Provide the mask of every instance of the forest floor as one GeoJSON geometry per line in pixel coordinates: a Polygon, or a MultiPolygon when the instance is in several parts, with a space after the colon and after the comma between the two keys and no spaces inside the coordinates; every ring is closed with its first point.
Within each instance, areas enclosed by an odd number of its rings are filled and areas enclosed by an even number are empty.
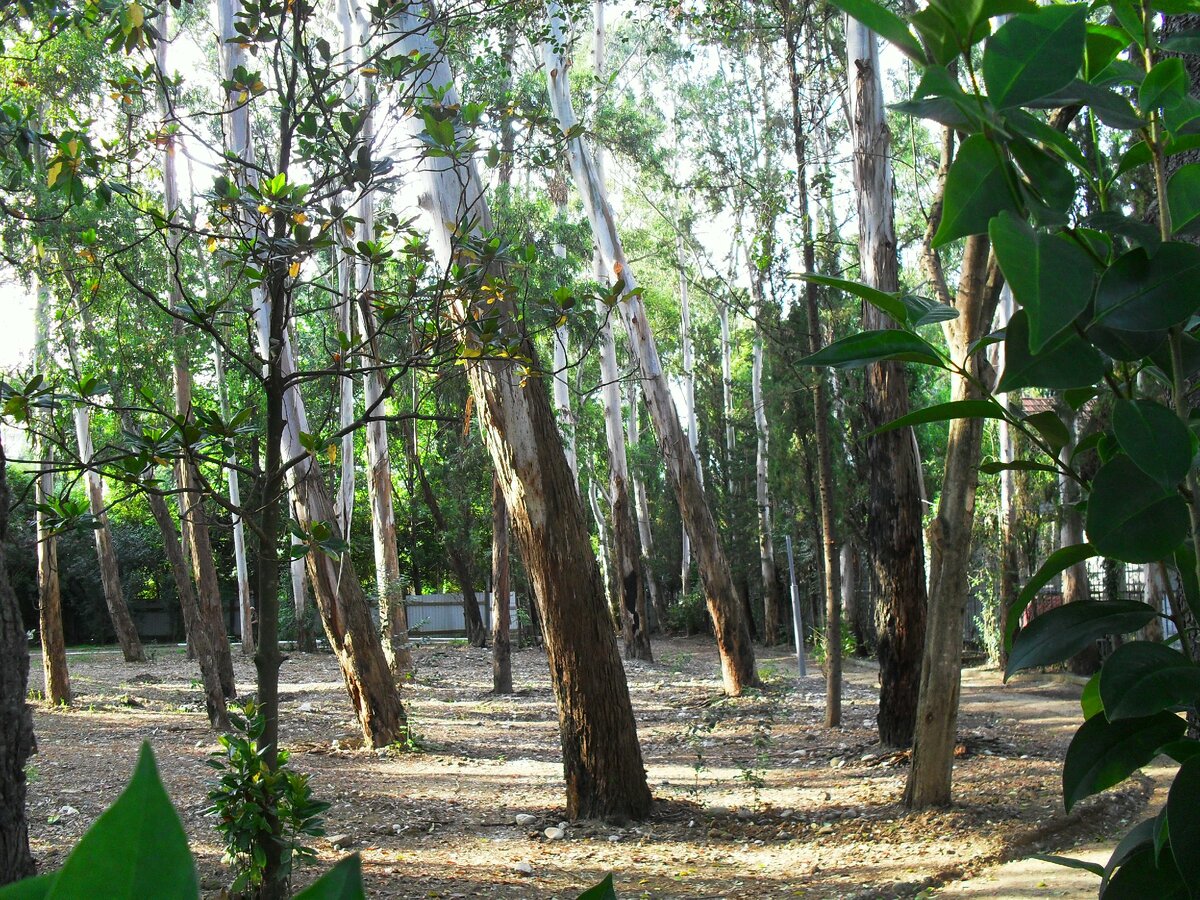
{"type": "MultiPolygon", "coordinates": [[[[1079,720],[1078,686],[1031,677],[1002,686],[997,672],[976,667],[965,671],[953,807],[907,816],[899,803],[908,763],[904,755],[882,750],[875,738],[876,670],[872,664],[850,660],[845,675],[843,728],[823,728],[823,680],[815,666],[800,680],[787,650],[758,649],[765,689],[734,701],[721,697],[717,655],[709,639],[656,639],[654,663],[626,663],[647,771],[657,804],[649,822],[570,824],[561,839],[547,840],[543,830],[565,818],[557,723],[544,654],[529,648],[512,655],[517,694],[501,698],[490,694],[490,652],[448,644],[426,645],[416,651],[417,674],[402,690],[420,748],[405,752],[364,750],[332,655],[291,653],[282,670],[282,736],[296,769],[312,774],[316,797],[334,803],[325,818],[328,838],[315,840],[323,868],[348,851],[361,852],[370,896],[392,898],[571,898],[612,871],[621,898],[876,898],[937,896],[941,888],[1036,852],[1062,852],[1130,822],[1149,799],[1153,781],[1142,775],[1063,814],[1058,775],[1069,738],[1079,720]],[[517,826],[517,814],[536,817],[533,825],[517,826]]],[[[131,773],[140,742],[149,740],[196,852],[206,897],[216,897],[228,880],[211,820],[203,815],[211,772],[204,763],[216,744],[203,714],[197,671],[177,647],[158,647],[149,663],[126,665],[115,651],[84,651],[69,658],[76,705],[69,709],[38,706],[35,725],[40,752],[30,762],[29,810],[34,851],[43,870],[55,868],[94,818],[113,801],[131,773]]],[[[234,647],[239,689],[253,692],[253,667],[234,647]]],[[[1065,896],[1043,880],[1018,896],[1065,896]]]]}

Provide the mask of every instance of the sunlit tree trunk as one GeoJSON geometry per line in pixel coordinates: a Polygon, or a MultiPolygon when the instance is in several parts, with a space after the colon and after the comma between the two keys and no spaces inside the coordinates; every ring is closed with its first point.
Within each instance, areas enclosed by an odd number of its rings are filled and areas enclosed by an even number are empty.
{"type": "MultiPolygon", "coordinates": [[[[535,386],[525,386],[511,360],[480,357],[466,366],[488,448],[507,503],[513,529],[537,602],[558,710],[569,818],[645,816],[651,804],[628,691],[615,636],[610,626],[580,502],[546,394],[535,386]]],[[[470,155],[424,159],[422,167],[427,178],[425,203],[433,218],[432,242],[438,262],[445,269],[461,257],[454,237],[457,224],[469,220],[477,235],[492,231],[483,186],[470,155]]],[[[430,64],[409,77],[416,103],[458,104],[448,63],[433,39],[434,13],[422,2],[396,9],[389,20],[399,53],[427,58],[430,64]]],[[[501,294],[495,305],[510,336],[533,358],[533,346],[519,333],[509,301],[501,294]]],[[[483,303],[458,290],[448,308],[459,325],[471,314],[470,304],[483,303]]],[[[496,267],[479,274],[485,280],[504,279],[507,275],[496,267]]]]}
{"type": "MultiPolygon", "coordinates": [[[[186,449],[178,459],[175,469],[182,536],[189,551],[204,623],[210,632],[225,696],[232,697],[236,694],[232,658],[224,618],[219,583],[195,460],[186,449]]],[[[180,258],[181,228],[175,221],[180,205],[176,166],[175,116],[165,85],[171,75],[168,63],[168,17],[160,19],[163,35],[156,45],[156,65],[164,80],[158,94],[160,121],[159,142],[163,149],[163,204],[168,224],[166,233],[168,302],[173,313],[183,310],[182,263],[180,258]]],[[[193,422],[191,362],[188,348],[192,339],[182,318],[172,318],[175,414],[181,422],[193,422]]]]}
{"type": "Polygon", "coordinates": [[[717,307],[719,321],[722,379],[722,409],[724,424],[726,487],[731,501],[735,491],[734,474],[735,442],[732,369],[732,349],[729,319],[729,305],[724,302],[718,302],[717,307]]]}
{"type": "Polygon", "coordinates": [[[0,442],[0,886],[34,875],[36,867],[29,846],[26,811],[27,761],[36,750],[31,709],[27,702],[29,667],[28,641],[18,602],[9,579],[5,555],[10,499],[7,483],[7,460],[0,442]]]}
{"type": "MultiPolygon", "coordinates": [[[[722,663],[723,684],[727,693],[734,696],[758,680],[748,626],[732,580],[729,564],[703,486],[697,459],[683,431],[640,296],[632,293],[638,285],[622,248],[604,186],[587,145],[578,135],[568,142],[571,168],[610,281],[622,283],[624,296],[618,304],[642,378],[642,386],[668,472],[676,488],[681,515],[689,531],[713,622],[722,663]]],[[[578,124],[570,98],[564,15],[558,3],[549,3],[550,36],[543,46],[551,103],[560,127],[567,132],[578,124]]]]}
{"type": "MultiPolygon", "coordinates": [[[[264,273],[263,285],[251,293],[258,349],[264,364],[268,443],[264,471],[267,484],[264,519],[260,532],[261,554],[260,577],[276,577],[278,523],[275,491],[282,487],[281,476],[286,473],[293,514],[301,532],[311,536],[318,525],[328,526],[334,538],[343,537],[336,522],[336,511],[315,457],[305,448],[301,435],[312,433],[296,379],[297,367],[289,332],[291,300],[287,257],[273,255],[255,260],[264,273]]],[[[383,747],[405,737],[408,723],[374,621],[349,553],[332,558],[316,546],[310,546],[305,565],[330,646],[337,657],[345,684],[368,746],[383,747]]],[[[265,597],[260,589],[262,639],[256,655],[261,692],[273,694],[262,702],[274,702],[280,662],[278,644],[266,636],[275,634],[275,623],[268,621],[267,603],[277,605],[277,596],[265,597]]],[[[248,108],[230,96],[227,117],[228,155],[233,159],[237,178],[246,179],[250,154],[248,108]]],[[[224,71],[230,74],[239,46],[233,43],[234,0],[218,0],[224,71]]],[[[285,173],[290,165],[292,110],[286,105],[279,110],[280,154],[273,167],[285,173]]],[[[276,723],[272,721],[264,740],[273,747],[277,739],[276,723]]],[[[285,227],[279,214],[269,225],[277,233],[285,227]]],[[[265,232],[254,245],[273,246],[265,232]]]]}
{"type": "MultiPolygon", "coordinates": [[[[296,630],[296,645],[298,650],[312,653],[316,648],[315,638],[308,626],[309,605],[310,601],[306,580],[305,561],[304,556],[290,559],[289,570],[296,630]]],[[[302,543],[294,534],[290,536],[290,546],[293,548],[302,543]]]]}
{"type": "MultiPolygon", "coordinates": [[[[1016,601],[1020,589],[1016,532],[1016,473],[1006,469],[999,474],[999,495],[1000,573],[997,617],[999,634],[1006,634],[1009,611],[1016,601]]],[[[1007,420],[1000,419],[997,426],[998,458],[1002,464],[1011,464],[1016,458],[1013,435],[1007,420]]],[[[998,306],[996,324],[997,329],[1006,327],[1014,308],[1014,300],[1010,288],[1005,284],[998,306]]],[[[996,354],[995,371],[1003,371],[1006,355],[1003,341],[995,344],[996,354]]],[[[1007,662],[1007,654],[1002,639],[998,648],[999,658],[995,661],[1003,667],[1007,662]]],[[[1013,400],[1020,402],[1020,396],[1011,398],[1006,394],[997,394],[997,401],[1006,406],[1013,400]]]]}
{"type": "MultiPolygon", "coordinates": [[[[249,657],[255,653],[254,623],[254,613],[250,586],[245,536],[245,526],[240,512],[233,512],[231,521],[238,595],[237,611],[240,620],[242,652],[249,657]]],[[[232,413],[229,398],[224,353],[220,346],[214,348],[213,355],[221,414],[224,421],[229,421],[232,413]]],[[[231,455],[226,472],[230,505],[235,510],[242,510],[240,479],[236,464],[236,456],[231,455]]]]}
{"type": "MultiPolygon", "coordinates": [[[[880,665],[880,699],[877,720],[881,742],[902,748],[911,744],[917,711],[920,664],[925,632],[926,594],[920,467],[914,436],[908,428],[866,438],[868,481],[867,539],[876,604],[877,657],[880,665]]],[[[894,182],[890,162],[890,135],[885,116],[876,36],[851,17],[846,24],[850,106],[859,230],[859,268],[862,281],[888,293],[899,289],[897,250],[894,221],[894,182]]],[[[873,430],[909,412],[908,383],[903,363],[885,362],[867,366],[864,402],[867,428],[873,430]]],[[[873,305],[863,303],[863,328],[883,329],[895,324],[873,305]]]]}
{"type": "MultiPolygon", "coordinates": [[[[100,578],[111,622],[126,662],[144,662],[146,657],[134,623],[124,598],[117,559],[104,503],[102,482],[98,472],[89,468],[84,474],[90,512],[98,524],[94,534],[100,578]]],[[[81,403],[73,411],[75,431],[81,462],[89,464],[94,454],[91,432],[91,409],[81,403]]]]}
{"type": "Polygon", "coordinates": [[[512,694],[511,651],[509,607],[509,520],[507,508],[499,478],[494,475],[492,490],[493,527],[492,548],[492,603],[491,618],[493,646],[492,651],[493,694],[512,694]]]}
{"type": "MultiPolygon", "coordinates": [[[[44,506],[57,496],[53,468],[53,450],[48,431],[53,427],[52,416],[49,412],[36,416],[32,433],[31,448],[33,458],[38,461],[39,469],[34,479],[34,498],[36,506],[37,572],[39,615],[39,632],[42,654],[45,699],[54,704],[69,704],[72,698],[65,647],[56,536],[52,532],[44,506]]],[[[39,373],[48,374],[50,365],[49,337],[52,302],[49,286],[35,274],[35,367],[39,373]]]]}

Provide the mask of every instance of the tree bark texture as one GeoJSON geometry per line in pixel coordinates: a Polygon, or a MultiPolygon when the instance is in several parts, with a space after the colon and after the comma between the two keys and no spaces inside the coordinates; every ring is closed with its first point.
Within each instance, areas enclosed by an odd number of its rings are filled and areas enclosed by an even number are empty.
{"type": "MultiPolygon", "coordinates": [[[[904,748],[912,743],[918,699],[920,663],[925,635],[927,605],[919,460],[911,429],[898,429],[866,439],[868,478],[867,540],[876,605],[877,655],[880,667],[880,697],[877,721],[881,743],[904,748]]],[[[851,17],[846,20],[855,180],[858,203],[860,277],[871,286],[890,293],[899,289],[894,213],[894,184],[890,161],[890,136],[885,117],[876,36],[851,17]]],[[[909,412],[909,389],[905,366],[895,361],[867,366],[864,402],[866,426],[871,431],[909,412]]],[[[894,324],[874,306],[863,303],[863,328],[886,329],[894,324]]]]}
{"type": "MultiPolygon", "coordinates": [[[[574,137],[568,144],[572,173],[610,280],[622,283],[624,296],[618,304],[641,375],[644,394],[668,473],[677,493],[679,508],[693,545],[720,653],[724,690],[731,696],[758,682],[754,652],[747,623],[736,593],[729,565],[703,486],[697,460],[684,434],[640,297],[629,293],[636,288],[636,279],[626,260],[605,190],[590,151],[581,137],[574,137]]],[[[570,99],[564,15],[558,3],[549,3],[550,39],[543,45],[551,104],[561,128],[568,131],[578,123],[570,99]]]]}
{"type": "MultiPolygon", "coordinates": [[[[146,656],[124,597],[116,554],[104,504],[102,482],[98,472],[88,469],[84,474],[90,512],[98,524],[94,534],[101,583],[114,632],[126,662],[145,662],[146,656]]],[[[86,405],[78,405],[73,412],[76,437],[81,461],[87,465],[95,454],[91,434],[91,411],[86,405]]]]}
{"type": "Polygon", "coordinates": [[[752,367],[752,396],[756,436],[756,502],[758,513],[758,525],[760,572],[764,612],[763,643],[770,647],[780,641],[781,613],[782,602],[774,558],[772,511],[769,484],[769,430],[763,384],[764,353],[762,332],[759,320],[763,306],[762,282],[759,273],[751,272],[751,281],[755,304],[752,314],[755,324],[752,367]]]}
{"type": "MultiPolygon", "coordinates": [[[[929,529],[930,569],[928,618],[911,767],[903,801],[910,810],[950,803],[953,760],[960,690],[963,632],[976,493],[983,429],[982,419],[959,419],[950,423],[943,483],[936,516],[929,529]]],[[[968,358],[968,351],[989,328],[999,297],[1001,278],[986,236],[976,235],[966,239],[956,302],[960,317],[943,324],[951,355],[981,380],[987,379],[986,361],[980,352],[968,358]]],[[[952,400],[979,400],[980,392],[966,377],[951,375],[952,400]]]]}
{"type": "Polygon", "coordinates": [[[27,760],[36,750],[31,709],[27,702],[29,667],[28,641],[17,600],[10,583],[4,551],[10,505],[6,474],[8,465],[0,443],[0,886],[34,875],[36,868],[29,846],[26,807],[27,778],[25,768],[27,760]]]}
{"type": "MultiPolygon", "coordinates": [[[[487,445],[508,506],[514,533],[536,598],[558,710],[569,818],[643,817],[650,811],[651,797],[645,776],[628,689],[616,641],[607,613],[580,501],[546,393],[537,380],[523,383],[511,360],[481,357],[469,363],[467,370],[487,445]]],[[[489,234],[492,229],[483,187],[471,157],[423,159],[427,179],[425,203],[433,218],[432,241],[438,262],[446,269],[460,257],[454,233],[489,234]]],[[[411,77],[410,86],[418,102],[435,95],[441,104],[457,104],[450,67],[432,37],[433,13],[425,3],[413,3],[395,12],[390,20],[400,53],[417,52],[431,64],[411,77]]],[[[510,301],[502,299],[496,302],[511,336],[532,361],[535,357],[532,345],[515,332],[510,301]]],[[[485,302],[457,291],[450,305],[451,316],[461,325],[471,313],[469,304],[485,302]]],[[[479,274],[484,281],[503,281],[506,274],[493,268],[479,274]]]]}
{"type": "Polygon", "coordinates": [[[492,500],[493,519],[492,558],[492,658],[493,694],[510,694],[513,690],[511,666],[511,650],[509,604],[510,587],[509,582],[509,533],[510,527],[507,506],[499,478],[493,475],[492,500]]]}

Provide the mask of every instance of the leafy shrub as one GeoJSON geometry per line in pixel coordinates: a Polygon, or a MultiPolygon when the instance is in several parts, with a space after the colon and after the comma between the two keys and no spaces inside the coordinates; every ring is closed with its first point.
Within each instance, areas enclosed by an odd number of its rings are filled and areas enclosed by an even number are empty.
{"type": "Polygon", "coordinates": [[[224,840],[224,859],[234,870],[233,892],[255,891],[263,885],[267,862],[265,848],[268,842],[276,843],[282,856],[278,879],[289,884],[294,867],[315,859],[315,851],[301,842],[305,838],[325,835],[321,817],[331,804],[313,799],[308,776],[287,769],[289,756],[286,750],[278,750],[278,766],[272,772],[264,762],[264,748],[259,744],[267,723],[262,712],[252,700],[229,714],[235,733],[218,737],[221,749],[210,755],[209,766],[222,773],[218,785],[209,792],[208,798],[213,804],[205,813],[217,818],[216,828],[224,840]]]}
{"type": "MultiPolygon", "coordinates": [[[[841,622],[841,637],[842,657],[846,658],[855,655],[858,649],[857,640],[848,622],[844,618],[841,622]]],[[[812,636],[813,656],[818,665],[824,665],[827,655],[827,643],[826,632],[821,629],[812,629],[812,636]]]]}
{"type": "Polygon", "coordinates": [[[671,632],[689,635],[707,633],[710,627],[710,619],[702,592],[698,589],[693,589],[679,597],[676,602],[668,606],[665,618],[666,629],[671,632]]]}

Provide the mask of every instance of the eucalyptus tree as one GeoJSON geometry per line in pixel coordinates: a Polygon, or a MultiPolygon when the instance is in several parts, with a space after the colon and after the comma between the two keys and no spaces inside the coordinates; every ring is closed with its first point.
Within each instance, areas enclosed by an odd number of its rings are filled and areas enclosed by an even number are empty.
{"type": "Polygon", "coordinates": [[[556,120],[567,138],[567,149],[573,176],[604,263],[606,278],[612,283],[615,305],[620,312],[641,377],[642,387],[661,452],[677,493],[680,510],[694,547],[721,658],[724,688],[731,695],[740,694],[745,687],[758,683],[748,625],[735,590],[729,565],[701,480],[697,460],[687,440],[660,360],[656,342],[648,323],[635,276],[625,256],[604,185],[573,109],[569,87],[568,38],[565,15],[559,3],[548,3],[549,34],[543,48],[551,104],[556,120]]]}

